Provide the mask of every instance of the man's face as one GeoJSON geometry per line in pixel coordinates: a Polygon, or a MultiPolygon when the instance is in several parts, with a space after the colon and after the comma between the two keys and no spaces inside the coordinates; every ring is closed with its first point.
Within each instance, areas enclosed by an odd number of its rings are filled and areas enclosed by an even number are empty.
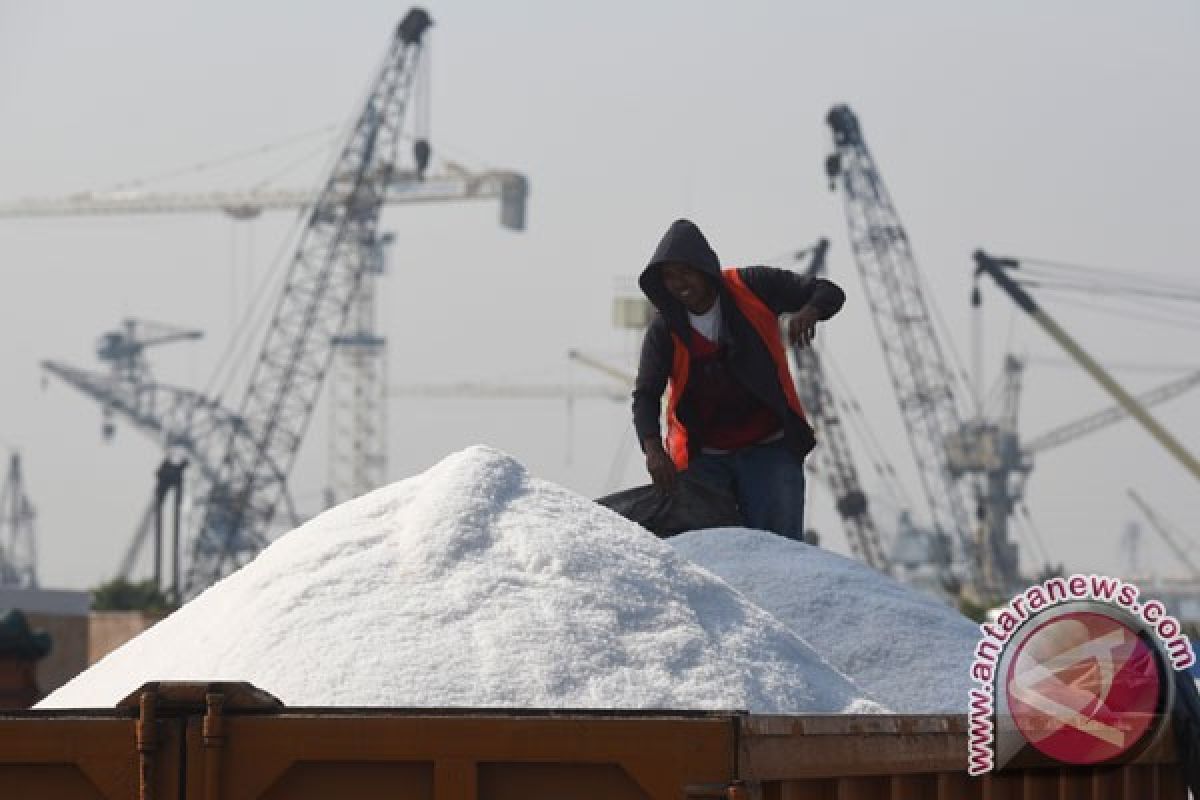
{"type": "Polygon", "coordinates": [[[682,303],[687,310],[695,314],[701,314],[710,310],[717,297],[717,290],[711,281],[700,271],[681,263],[667,263],[662,266],[661,273],[664,287],[670,295],[682,303]]]}

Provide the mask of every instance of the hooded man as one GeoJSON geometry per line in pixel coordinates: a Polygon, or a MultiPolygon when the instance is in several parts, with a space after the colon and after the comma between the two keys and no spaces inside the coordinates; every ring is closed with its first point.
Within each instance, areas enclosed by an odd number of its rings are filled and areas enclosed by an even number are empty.
{"type": "Polygon", "coordinates": [[[787,313],[787,339],[802,348],[811,344],[817,322],[833,317],[844,303],[844,292],[833,283],[766,266],[721,269],[718,258],[696,225],[682,218],[668,228],[638,283],[658,312],[645,334],[633,397],[634,425],[655,487],[670,492],[680,471],[711,486],[732,492],[747,526],[802,539],[805,481],[802,462],[816,443],[794,387],[780,333],[779,316],[787,313]],[[666,442],[660,429],[661,397],[668,390],[666,442]]]}

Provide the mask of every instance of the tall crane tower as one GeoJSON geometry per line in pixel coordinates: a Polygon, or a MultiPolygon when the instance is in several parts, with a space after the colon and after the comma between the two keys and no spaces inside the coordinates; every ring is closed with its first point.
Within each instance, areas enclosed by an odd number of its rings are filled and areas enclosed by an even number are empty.
{"type": "MultiPolygon", "coordinates": [[[[397,156],[407,109],[423,64],[423,38],[432,21],[424,10],[411,10],[398,25],[376,80],[325,185],[315,199],[233,426],[210,461],[217,474],[203,503],[203,514],[193,545],[185,583],[185,593],[206,586],[254,555],[263,546],[333,355],[336,336],[342,332],[380,245],[378,226],[384,193],[398,171],[397,156]]],[[[429,144],[418,138],[413,152],[418,179],[429,162],[429,144]]]]}
{"type": "MultiPolygon", "coordinates": [[[[391,233],[377,233],[374,243],[359,243],[365,268],[352,302],[346,329],[331,332],[333,358],[329,368],[335,375],[329,403],[331,431],[328,462],[329,502],[339,502],[380,485],[387,476],[386,389],[387,343],[376,326],[377,284],[386,270],[386,248],[394,240],[391,233]]],[[[325,208],[360,206],[368,198],[378,198],[385,205],[499,199],[499,222],[510,230],[524,230],[529,181],[516,171],[497,169],[474,170],[444,158],[433,163],[427,136],[425,59],[417,57],[406,68],[403,106],[417,106],[402,134],[414,139],[413,167],[375,168],[360,176],[347,175],[326,185],[318,198],[325,208]]],[[[291,210],[310,214],[314,205],[314,190],[261,185],[241,191],[161,192],[132,189],[75,193],[65,197],[32,199],[0,204],[0,217],[105,215],[220,212],[237,221],[255,220],[265,212],[291,210]]],[[[114,333],[116,347],[125,347],[133,338],[133,328],[114,333]]],[[[140,323],[140,335],[147,344],[160,343],[149,339],[153,323],[140,323]]],[[[125,376],[131,383],[152,381],[132,369],[125,376]]],[[[368,108],[373,126],[386,107],[368,108]]],[[[144,399],[159,396],[158,389],[140,394],[144,399]]],[[[96,380],[86,381],[91,395],[97,386],[96,380]]],[[[127,353],[130,365],[141,353],[127,353]]],[[[105,429],[110,436],[114,428],[110,418],[105,429]]],[[[360,116],[354,130],[363,128],[360,116]]]]}
{"type": "Polygon", "coordinates": [[[921,485],[937,532],[954,537],[969,586],[980,587],[977,548],[972,536],[971,500],[951,472],[944,447],[947,436],[962,429],[962,416],[955,393],[956,376],[934,326],[933,312],[906,231],[863,135],[856,115],[847,107],[839,104],[827,114],[835,149],[825,164],[831,185],[841,187],[850,242],[914,457],[921,485]]]}
{"type": "Polygon", "coordinates": [[[25,490],[19,452],[13,451],[10,455],[7,475],[0,489],[0,587],[11,588],[36,588],[38,584],[36,568],[36,535],[34,525],[36,514],[25,490]]]}
{"type": "MultiPolygon", "coordinates": [[[[153,383],[132,387],[119,385],[109,376],[51,363],[45,368],[129,418],[137,428],[185,452],[195,469],[196,515],[183,591],[189,597],[254,556],[268,541],[273,520],[281,503],[294,519],[286,482],[337,349],[362,332],[368,335],[371,321],[374,295],[362,287],[379,268],[385,240],[378,227],[383,204],[449,198],[405,189],[421,185],[431,155],[427,140],[415,138],[411,168],[398,163],[399,145],[411,120],[406,113],[416,96],[424,61],[424,37],[432,22],[426,11],[414,9],[397,25],[383,63],[325,184],[305,206],[305,225],[240,404],[235,411],[199,392],[153,383]]],[[[524,226],[525,179],[493,182],[502,203],[502,221],[512,227],[524,226]]],[[[460,175],[471,197],[479,196],[481,185],[460,175]]]]}
{"type": "MultiPolygon", "coordinates": [[[[885,573],[890,572],[891,566],[883,548],[861,484],[846,431],[836,407],[820,354],[812,346],[805,348],[793,346],[791,350],[795,366],[794,377],[798,394],[821,445],[814,451],[815,464],[828,483],[835,499],[835,506],[842,520],[848,544],[855,556],[870,566],[885,573]]],[[[829,241],[821,238],[812,249],[807,274],[817,277],[824,275],[829,241]]]]}

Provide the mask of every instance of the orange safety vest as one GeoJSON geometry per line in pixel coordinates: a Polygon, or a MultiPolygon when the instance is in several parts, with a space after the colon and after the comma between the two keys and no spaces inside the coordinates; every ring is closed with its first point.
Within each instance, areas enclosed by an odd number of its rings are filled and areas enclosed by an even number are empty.
{"type": "MultiPolygon", "coordinates": [[[[747,286],[736,268],[722,269],[723,283],[738,309],[747,319],[765,344],[776,367],[778,377],[790,409],[804,420],[805,414],[795,389],[779,330],[779,321],[774,312],[747,286]]],[[[677,406],[687,384],[690,362],[689,350],[679,335],[672,330],[673,360],[668,389],[667,420],[667,451],[678,470],[685,470],[689,462],[688,449],[688,433],[676,415],[677,406]]]]}

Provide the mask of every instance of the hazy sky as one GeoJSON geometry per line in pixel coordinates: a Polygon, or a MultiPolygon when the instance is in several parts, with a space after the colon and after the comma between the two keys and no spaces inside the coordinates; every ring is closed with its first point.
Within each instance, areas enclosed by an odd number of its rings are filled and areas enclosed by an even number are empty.
{"type": "MultiPolygon", "coordinates": [[[[826,187],[822,164],[830,146],[824,114],[837,101],[855,108],[963,359],[970,354],[970,253],[977,247],[1196,281],[1200,121],[1199,7],[1194,2],[955,2],[703,3],[432,2],[433,146],[470,164],[517,168],[533,182],[528,233],[500,230],[494,203],[389,209],[383,227],[396,232],[392,272],[381,290],[392,381],[596,381],[564,357],[575,346],[632,366],[636,343],[610,327],[613,288],[638,273],[672,218],[696,219],[726,264],[754,264],[829,236],[831,275],[850,295],[845,311],[819,333],[916,496],[911,459],[846,240],[840,198],[826,187]]],[[[353,113],[406,5],[380,2],[198,3],[0,1],[0,201],[110,187],[343,121],[353,113]]],[[[150,496],[156,448],[125,425],[108,445],[101,441],[99,408],[55,380],[43,385],[37,362],[46,357],[94,367],[93,341],[126,315],[168,321],[206,330],[207,339],[152,352],[162,379],[201,387],[214,371],[249,297],[292,225],[282,213],[246,226],[215,216],[0,220],[0,370],[0,442],[20,447],[37,510],[43,586],[89,587],[112,573],[150,496]]],[[[1124,492],[1134,486],[1174,522],[1193,531],[1200,509],[1197,483],[1130,422],[1042,455],[1028,485],[1028,503],[1053,557],[1073,569],[1120,570],[1120,532],[1137,513],[1124,492]]],[[[581,399],[570,426],[563,401],[395,400],[390,405],[391,477],[409,476],[465,445],[482,441],[514,453],[536,473],[593,496],[604,493],[619,439],[630,436],[627,405],[581,399]]],[[[997,376],[1005,345],[1038,358],[1027,371],[1021,420],[1030,436],[1108,404],[1106,397],[989,283],[984,288],[988,384],[997,376]]],[[[1103,362],[1196,365],[1198,332],[1047,303],[1048,309],[1103,362]]],[[[293,491],[304,508],[317,509],[326,474],[326,410],[321,408],[294,474],[293,491]]],[[[1193,450],[1200,450],[1200,392],[1158,408],[1159,417],[1193,450]]],[[[163,185],[231,189],[249,185],[273,170],[252,164],[163,185]]],[[[836,550],[845,548],[827,493],[810,489],[810,519],[836,550]]],[[[1179,568],[1147,527],[1141,558],[1166,574],[1179,568]]],[[[1171,372],[1117,371],[1133,390],[1154,386],[1171,372]]],[[[277,182],[314,184],[327,153],[277,182]]],[[[645,479],[636,456],[620,475],[623,486],[645,479]]],[[[890,528],[892,508],[880,500],[881,523],[890,528]]]]}

